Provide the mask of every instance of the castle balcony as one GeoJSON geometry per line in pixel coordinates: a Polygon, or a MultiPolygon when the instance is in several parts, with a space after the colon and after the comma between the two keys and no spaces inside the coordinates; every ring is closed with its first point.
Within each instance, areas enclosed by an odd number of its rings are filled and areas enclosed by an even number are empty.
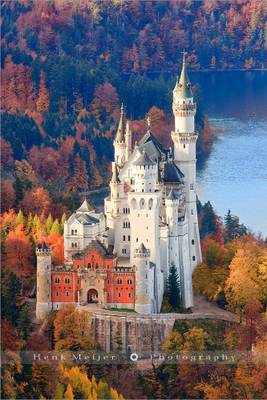
{"type": "Polygon", "coordinates": [[[115,268],[113,269],[115,273],[124,273],[135,272],[135,267],[133,266],[115,266],[117,267],[113,267],[115,268]]]}

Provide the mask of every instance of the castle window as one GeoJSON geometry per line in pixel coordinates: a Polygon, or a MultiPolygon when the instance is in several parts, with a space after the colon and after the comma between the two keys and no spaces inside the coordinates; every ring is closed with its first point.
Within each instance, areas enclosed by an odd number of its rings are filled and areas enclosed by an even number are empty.
{"type": "Polygon", "coordinates": [[[132,284],[132,280],[130,279],[128,279],[127,282],[127,284],[131,285],[132,284]]]}
{"type": "Polygon", "coordinates": [[[96,267],[97,270],[99,267],[97,262],[95,267],[96,267]]]}
{"type": "Polygon", "coordinates": [[[56,292],[56,296],[58,297],[59,296],[59,292],[56,292]]]}
{"type": "Polygon", "coordinates": [[[121,297],[121,293],[118,293],[118,297],[120,298],[121,297]]]}
{"type": "Polygon", "coordinates": [[[122,249],[122,254],[126,254],[126,249],[122,249]]]}
{"type": "Polygon", "coordinates": [[[69,296],[69,292],[66,292],[66,296],[68,297],[69,296]]]}
{"type": "Polygon", "coordinates": [[[193,190],[194,188],[194,186],[191,182],[190,186],[190,190],[193,190]]]}
{"type": "Polygon", "coordinates": [[[191,211],[191,215],[195,214],[194,213],[192,208],[191,211]]]}
{"type": "Polygon", "coordinates": [[[194,255],[192,258],[192,259],[194,262],[196,258],[195,257],[194,255]]]}
{"type": "Polygon", "coordinates": [[[131,293],[128,293],[128,297],[130,298],[131,297],[131,293]]]}
{"type": "Polygon", "coordinates": [[[184,150],[186,147],[185,143],[183,146],[184,150]]]}
{"type": "Polygon", "coordinates": [[[194,239],[193,238],[191,242],[192,244],[193,246],[195,242],[194,243],[194,239]]]}
{"type": "Polygon", "coordinates": [[[73,236],[74,234],[74,230],[72,228],[71,233],[73,236]]]}
{"type": "Polygon", "coordinates": [[[124,242],[126,238],[124,234],[123,236],[123,240],[124,242]]]}
{"type": "Polygon", "coordinates": [[[138,242],[138,238],[136,238],[136,242],[138,242]]]}
{"type": "Polygon", "coordinates": [[[69,278],[65,278],[65,284],[69,284],[70,283],[70,279],[69,278]]]}
{"type": "Polygon", "coordinates": [[[55,277],[54,282],[56,283],[60,283],[60,278],[59,277],[55,277]]]}
{"type": "Polygon", "coordinates": [[[122,279],[120,278],[117,279],[117,284],[122,284],[122,279]]]}
{"type": "Polygon", "coordinates": [[[128,235],[128,241],[130,241],[130,235],[128,235]]]}

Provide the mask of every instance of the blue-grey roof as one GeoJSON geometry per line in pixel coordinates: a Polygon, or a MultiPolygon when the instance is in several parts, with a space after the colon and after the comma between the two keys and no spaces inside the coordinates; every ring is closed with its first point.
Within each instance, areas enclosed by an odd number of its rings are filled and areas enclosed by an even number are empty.
{"type": "Polygon", "coordinates": [[[148,155],[146,152],[143,152],[133,164],[137,166],[146,166],[155,165],[155,164],[152,160],[148,155]]]}
{"type": "Polygon", "coordinates": [[[168,160],[164,163],[163,167],[163,171],[162,176],[164,182],[167,183],[179,183],[179,184],[183,183],[184,174],[181,171],[177,166],[173,160],[168,160]]]}
{"type": "Polygon", "coordinates": [[[161,144],[156,138],[150,131],[148,131],[139,142],[138,145],[139,148],[147,153],[150,158],[154,161],[164,158],[166,151],[161,144]]]}
{"type": "Polygon", "coordinates": [[[176,85],[174,89],[174,90],[179,97],[184,98],[192,98],[193,96],[191,85],[190,81],[189,80],[186,67],[185,55],[184,53],[182,68],[179,80],[177,79],[176,85]]]}
{"type": "Polygon", "coordinates": [[[75,214],[75,219],[84,225],[93,225],[100,222],[99,221],[97,218],[96,218],[90,215],[86,214],[75,214]]]}

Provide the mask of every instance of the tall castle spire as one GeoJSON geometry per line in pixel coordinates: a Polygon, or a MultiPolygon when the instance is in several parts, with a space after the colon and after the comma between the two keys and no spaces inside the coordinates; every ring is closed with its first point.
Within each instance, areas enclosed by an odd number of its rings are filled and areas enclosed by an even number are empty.
{"type": "Polygon", "coordinates": [[[193,96],[192,90],[191,88],[191,84],[187,73],[186,56],[187,52],[183,51],[183,57],[182,66],[179,81],[177,76],[177,80],[176,85],[174,89],[174,90],[179,97],[182,98],[192,98],[193,96]]]}
{"type": "Polygon", "coordinates": [[[124,107],[123,103],[122,102],[121,108],[121,112],[120,119],[117,131],[115,138],[115,141],[120,143],[124,143],[125,141],[126,122],[124,107]]]}

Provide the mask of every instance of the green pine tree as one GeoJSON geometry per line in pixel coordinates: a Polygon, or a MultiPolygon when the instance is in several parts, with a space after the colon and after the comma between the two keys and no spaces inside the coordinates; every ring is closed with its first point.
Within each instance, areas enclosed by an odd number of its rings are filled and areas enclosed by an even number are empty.
{"type": "Polygon", "coordinates": [[[51,228],[50,233],[56,233],[61,234],[61,227],[59,222],[58,219],[55,219],[51,228]]]}
{"type": "Polygon", "coordinates": [[[19,316],[19,312],[18,301],[20,296],[21,290],[21,285],[20,281],[14,273],[4,270],[2,271],[1,288],[1,309],[2,313],[1,317],[8,320],[12,325],[16,325],[19,316]]]}
{"type": "Polygon", "coordinates": [[[48,234],[49,234],[53,225],[53,219],[51,213],[50,213],[47,219],[45,224],[46,228],[47,235],[48,234]]]}
{"type": "Polygon", "coordinates": [[[23,224],[24,226],[25,220],[25,219],[22,211],[20,209],[16,217],[14,222],[16,227],[17,226],[20,224],[23,224]]]}
{"type": "Polygon", "coordinates": [[[21,336],[23,339],[27,339],[28,336],[31,330],[31,319],[29,311],[29,307],[28,304],[25,304],[22,308],[20,312],[20,313],[17,324],[19,332],[20,332],[21,336]]]}
{"type": "Polygon", "coordinates": [[[61,234],[63,234],[64,230],[64,225],[67,219],[66,213],[63,213],[61,219],[60,226],[61,224],[61,234]]]}
{"type": "Polygon", "coordinates": [[[174,264],[172,264],[169,271],[168,282],[167,281],[168,295],[170,305],[173,307],[174,311],[175,310],[179,307],[180,303],[180,295],[179,282],[179,278],[177,270],[174,264]]]}

